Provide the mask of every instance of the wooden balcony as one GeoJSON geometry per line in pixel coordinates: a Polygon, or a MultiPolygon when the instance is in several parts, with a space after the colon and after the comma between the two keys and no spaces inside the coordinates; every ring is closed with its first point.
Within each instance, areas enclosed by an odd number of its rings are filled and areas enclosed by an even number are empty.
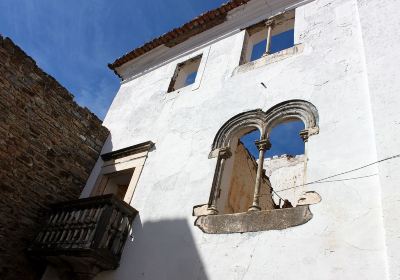
{"type": "Polygon", "coordinates": [[[124,245],[131,229],[131,225],[137,213],[137,211],[126,203],[117,198],[113,195],[104,195],[56,204],[52,206],[47,222],[37,236],[28,251],[31,256],[40,259],[44,259],[56,267],[61,277],[67,279],[91,279],[100,271],[116,269],[118,267],[124,245]]]}

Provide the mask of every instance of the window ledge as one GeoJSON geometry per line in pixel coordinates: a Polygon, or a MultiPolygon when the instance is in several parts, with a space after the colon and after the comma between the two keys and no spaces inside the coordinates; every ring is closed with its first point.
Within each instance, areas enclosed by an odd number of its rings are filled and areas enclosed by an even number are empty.
{"type": "Polygon", "coordinates": [[[167,95],[176,95],[180,93],[188,92],[193,91],[197,89],[197,86],[196,88],[194,83],[192,84],[190,84],[182,87],[178,89],[172,91],[166,92],[167,95]]]}
{"type": "Polygon", "coordinates": [[[231,214],[198,216],[194,224],[201,229],[204,233],[215,234],[240,233],[249,232],[253,232],[273,230],[280,230],[304,224],[311,220],[313,216],[308,205],[296,206],[298,207],[280,209],[249,212],[231,214]]]}
{"type": "Polygon", "coordinates": [[[256,60],[237,66],[234,70],[232,76],[233,76],[239,73],[242,73],[256,69],[266,65],[274,63],[293,56],[297,54],[302,53],[304,49],[304,45],[303,44],[299,44],[292,47],[273,54],[264,56],[256,60]]]}

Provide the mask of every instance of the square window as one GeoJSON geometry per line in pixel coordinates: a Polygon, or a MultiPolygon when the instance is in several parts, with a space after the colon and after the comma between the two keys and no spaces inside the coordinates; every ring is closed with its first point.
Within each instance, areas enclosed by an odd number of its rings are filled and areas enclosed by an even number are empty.
{"type": "Polygon", "coordinates": [[[177,65],[175,72],[171,80],[168,90],[168,92],[171,92],[176,90],[190,85],[195,83],[202,56],[203,55],[200,55],[181,63],[177,65]]]}
{"type": "Polygon", "coordinates": [[[253,61],[270,54],[276,53],[294,46],[294,20],[295,12],[292,10],[272,18],[267,21],[263,21],[251,26],[246,29],[246,37],[242,53],[241,64],[253,61]]]}

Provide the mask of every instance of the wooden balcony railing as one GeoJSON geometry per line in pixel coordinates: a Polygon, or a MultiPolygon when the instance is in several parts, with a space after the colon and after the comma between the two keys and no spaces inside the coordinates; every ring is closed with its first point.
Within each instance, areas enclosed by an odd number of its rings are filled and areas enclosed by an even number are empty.
{"type": "Polygon", "coordinates": [[[131,225],[138,211],[133,208],[113,195],[104,195],[100,196],[87,198],[52,205],[47,222],[35,239],[33,243],[28,250],[30,255],[36,258],[45,259],[56,267],[61,274],[68,274],[67,279],[89,279],[96,275],[99,271],[114,269],[118,267],[123,247],[131,229],[131,225]]]}

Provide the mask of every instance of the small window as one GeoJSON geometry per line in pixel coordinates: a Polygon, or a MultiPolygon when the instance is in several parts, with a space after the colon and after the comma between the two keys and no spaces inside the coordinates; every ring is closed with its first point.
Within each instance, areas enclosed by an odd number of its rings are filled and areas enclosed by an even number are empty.
{"type": "Polygon", "coordinates": [[[190,85],[195,83],[202,56],[202,54],[191,59],[177,65],[175,72],[171,80],[168,90],[168,92],[171,92],[190,85]]]}
{"type": "Polygon", "coordinates": [[[241,64],[256,60],[264,56],[276,53],[294,46],[294,10],[290,11],[272,18],[266,21],[261,22],[247,28],[246,31],[246,37],[242,54],[241,64]]]}
{"type": "Polygon", "coordinates": [[[154,143],[150,141],[146,142],[115,151],[101,155],[103,162],[100,172],[94,187],[92,190],[91,196],[103,195],[108,194],[113,194],[120,199],[128,203],[131,202],[134,192],[147,157],[148,153],[153,147],[154,143]]]}

